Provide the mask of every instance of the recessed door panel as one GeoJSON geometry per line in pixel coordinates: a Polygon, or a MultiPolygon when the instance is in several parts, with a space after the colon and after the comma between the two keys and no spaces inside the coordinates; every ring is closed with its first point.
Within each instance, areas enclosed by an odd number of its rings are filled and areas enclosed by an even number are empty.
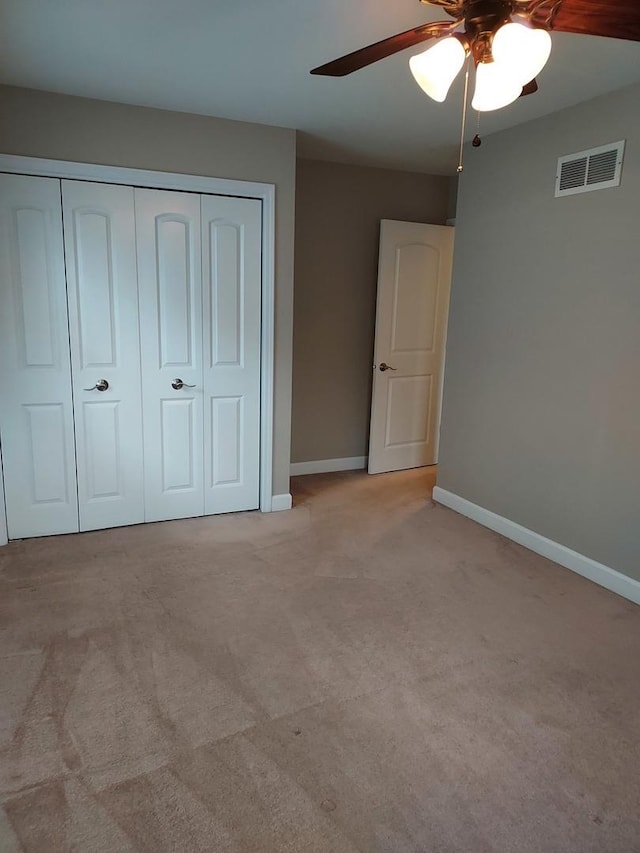
{"type": "Polygon", "coordinates": [[[47,230],[46,211],[42,209],[14,209],[14,221],[17,255],[15,290],[20,311],[17,329],[20,339],[23,364],[29,367],[54,367],[56,362],[56,315],[52,300],[51,283],[49,278],[50,258],[47,246],[47,230]]]}
{"type": "MultiPolygon", "coordinates": [[[[76,296],[79,327],[77,331],[80,363],[78,367],[116,366],[114,283],[114,247],[109,213],[81,208],[73,211],[73,237],[75,245],[76,296]]],[[[66,194],[67,203],[71,204],[70,194],[75,198],[79,191],[73,186],[66,194]]]]}
{"type": "Polygon", "coordinates": [[[394,377],[389,380],[389,391],[387,405],[387,418],[385,436],[385,448],[400,447],[429,443],[429,409],[431,376],[394,377]]]}
{"type": "Polygon", "coordinates": [[[202,515],[204,511],[203,412],[202,270],[201,255],[200,196],[194,194],[153,190],[135,190],[135,198],[143,388],[145,465],[145,518],[149,521],[202,515]]]}
{"type": "Polygon", "coordinates": [[[119,401],[83,402],[84,447],[86,463],[83,467],[87,481],[85,485],[86,500],[90,503],[107,499],[119,499],[123,490],[120,480],[121,466],[120,460],[121,430],[119,401]]]}
{"type": "Polygon", "coordinates": [[[40,404],[27,404],[23,406],[25,417],[25,430],[28,443],[30,463],[24,473],[29,481],[30,502],[32,506],[47,504],[68,504],[71,491],[75,491],[75,482],[70,482],[66,454],[64,407],[61,403],[44,403],[40,404]]]}
{"type": "Polygon", "coordinates": [[[244,240],[243,226],[222,221],[212,221],[210,225],[209,235],[210,259],[210,305],[211,341],[212,349],[210,361],[210,367],[226,365],[235,366],[241,365],[243,322],[244,292],[244,278],[242,266],[242,255],[244,240]]]}
{"type": "Polygon", "coordinates": [[[259,502],[261,274],[261,203],[257,200],[210,196],[202,196],[204,315],[209,321],[204,325],[205,351],[208,355],[204,376],[205,411],[204,438],[205,469],[208,473],[205,485],[205,514],[258,508],[259,502]]]}
{"type": "Polygon", "coordinates": [[[212,450],[211,457],[212,463],[210,487],[237,485],[243,481],[243,435],[244,431],[243,414],[243,397],[211,397],[212,450]]]}
{"type": "Polygon", "coordinates": [[[2,445],[8,534],[11,539],[78,531],[78,513],[75,483],[75,456],[60,192],[60,182],[53,179],[0,174],[0,401],[0,440],[2,445]]]}
{"type": "Polygon", "coordinates": [[[133,189],[129,187],[63,180],[64,233],[67,263],[69,314],[77,453],[77,475],[81,531],[137,523],[144,521],[142,418],[133,189]]]}
{"type": "Polygon", "coordinates": [[[189,218],[168,214],[156,216],[157,293],[160,333],[160,366],[193,366],[194,339],[193,280],[192,260],[193,252],[193,224],[189,218]]]}
{"type": "Polygon", "coordinates": [[[433,350],[437,312],[437,301],[439,277],[439,250],[433,246],[417,243],[396,246],[396,257],[394,283],[391,352],[395,353],[426,352],[433,350]]]}
{"type": "Polygon", "coordinates": [[[199,431],[194,419],[195,407],[193,399],[166,399],[161,401],[162,475],[162,492],[193,490],[198,478],[194,469],[194,440],[199,431]]]}

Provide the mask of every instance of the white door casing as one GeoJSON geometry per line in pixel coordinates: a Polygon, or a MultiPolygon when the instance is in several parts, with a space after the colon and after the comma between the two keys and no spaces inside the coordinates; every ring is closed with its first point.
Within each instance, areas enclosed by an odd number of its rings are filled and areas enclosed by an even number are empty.
{"type": "Polygon", "coordinates": [[[4,491],[4,486],[2,474],[2,449],[0,444],[0,546],[6,545],[8,542],[8,532],[6,518],[6,513],[4,491]]]}
{"type": "Polygon", "coordinates": [[[196,194],[144,189],[135,189],[135,209],[139,291],[140,333],[141,338],[145,484],[145,521],[153,521],[197,516],[204,514],[202,311],[201,238],[200,196],[196,194]]]}
{"type": "Polygon", "coordinates": [[[0,433],[2,445],[8,534],[11,539],[32,536],[78,531],[78,513],[75,478],[75,455],[60,191],[59,180],[3,174],[0,179],[0,433]]]}
{"type": "Polygon", "coordinates": [[[261,307],[261,204],[260,200],[203,195],[201,199],[202,211],[204,357],[204,456],[205,478],[204,486],[205,514],[255,509],[259,506],[261,307]]]}
{"type": "Polygon", "coordinates": [[[434,464],[436,460],[445,338],[449,298],[454,231],[451,227],[381,220],[372,405],[368,473],[377,473],[434,464]]]}
{"type": "Polygon", "coordinates": [[[90,530],[144,522],[142,418],[133,188],[129,187],[63,180],[62,191],[76,441],[77,473],[80,530],[90,530]],[[109,384],[105,391],[98,390],[96,386],[101,380],[109,384]]]}

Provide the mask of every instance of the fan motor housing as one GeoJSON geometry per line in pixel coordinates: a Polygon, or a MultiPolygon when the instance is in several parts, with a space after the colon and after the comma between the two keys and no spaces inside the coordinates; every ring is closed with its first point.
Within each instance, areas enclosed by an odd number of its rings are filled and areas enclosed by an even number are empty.
{"type": "Polygon", "coordinates": [[[517,5],[513,0],[463,0],[461,10],[465,23],[465,32],[469,40],[475,63],[492,62],[491,44],[493,36],[500,26],[509,21],[517,5]]]}
{"type": "Polygon", "coordinates": [[[516,4],[510,0],[465,0],[462,4],[462,15],[465,21],[467,32],[473,36],[487,32],[492,33],[502,24],[509,20],[515,9],[516,4]]]}

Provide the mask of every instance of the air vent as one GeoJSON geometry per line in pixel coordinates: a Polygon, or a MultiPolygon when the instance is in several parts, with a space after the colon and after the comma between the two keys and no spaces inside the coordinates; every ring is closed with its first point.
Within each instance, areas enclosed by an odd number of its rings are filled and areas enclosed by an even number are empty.
{"type": "Polygon", "coordinates": [[[620,182],[625,140],[618,142],[559,158],[556,179],[555,197],[581,193],[618,186],[620,182]]]}

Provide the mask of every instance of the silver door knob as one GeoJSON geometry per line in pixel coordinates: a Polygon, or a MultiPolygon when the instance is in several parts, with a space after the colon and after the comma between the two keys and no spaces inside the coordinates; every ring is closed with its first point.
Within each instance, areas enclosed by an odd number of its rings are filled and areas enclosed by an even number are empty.
{"type": "Polygon", "coordinates": [[[196,387],[196,385],[190,385],[184,382],[179,378],[175,378],[171,383],[171,387],[175,390],[179,390],[183,388],[183,387],[192,388],[196,387]]]}
{"type": "Polygon", "coordinates": [[[92,387],[83,389],[83,390],[88,391],[97,390],[101,392],[106,391],[109,387],[109,382],[105,379],[99,379],[96,384],[92,387]]]}
{"type": "Polygon", "coordinates": [[[383,362],[379,365],[379,369],[382,373],[388,370],[396,371],[397,369],[383,362]]]}

